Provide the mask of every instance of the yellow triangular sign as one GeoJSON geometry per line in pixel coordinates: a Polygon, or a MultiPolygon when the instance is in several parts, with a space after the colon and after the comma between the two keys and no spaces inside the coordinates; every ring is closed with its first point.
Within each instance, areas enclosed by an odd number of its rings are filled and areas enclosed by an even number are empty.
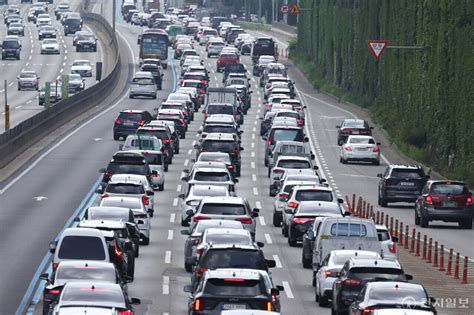
{"type": "Polygon", "coordinates": [[[298,14],[300,13],[300,9],[298,5],[297,4],[293,4],[295,5],[290,6],[288,12],[291,14],[298,14]]]}

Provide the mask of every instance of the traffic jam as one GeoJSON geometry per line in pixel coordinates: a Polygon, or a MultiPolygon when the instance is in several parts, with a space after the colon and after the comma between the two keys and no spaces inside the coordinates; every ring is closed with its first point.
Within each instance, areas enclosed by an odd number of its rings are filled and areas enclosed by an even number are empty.
{"type": "MultiPolygon", "coordinates": [[[[297,247],[301,256],[300,268],[307,273],[305,285],[311,286],[316,313],[324,309],[332,314],[415,315],[436,314],[435,300],[414,276],[406,273],[398,258],[398,239],[390,234],[390,229],[371,220],[351,215],[342,199],[320,172],[310,137],[305,128],[309,121],[306,116],[307,105],[300,97],[295,83],[288,75],[286,66],[280,62],[277,42],[272,38],[247,31],[224,17],[204,17],[198,20],[186,11],[176,9],[165,14],[153,9],[146,13],[138,10],[134,3],[125,1],[121,8],[124,21],[143,30],[137,41],[140,51],[139,65],[129,84],[128,98],[155,105],[152,112],[137,107],[117,112],[111,133],[118,149],[98,172],[104,174],[96,192],[98,201],[50,244],[51,268],[39,278],[45,282],[42,298],[42,314],[138,314],[144,299],[131,293],[139,266],[143,248],[153,244],[152,226],[162,217],[169,217],[170,209],[156,206],[158,200],[165,194],[177,199],[175,225],[180,226],[182,260],[180,272],[189,279],[182,289],[188,297],[182,300],[189,314],[283,314],[292,311],[285,307],[292,287],[276,280],[272,273],[281,263],[265,249],[265,238],[260,231],[263,213],[271,218],[270,224],[284,243],[280,250],[297,247]],[[242,154],[251,150],[268,175],[257,178],[269,188],[259,194],[271,196],[272,207],[262,207],[252,196],[241,193],[252,176],[248,170],[255,167],[242,154]],[[249,128],[257,129],[259,150],[244,145],[249,128]],[[159,90],[175,76],[177,84],[165,99],[159,99],[159,90]],[[172,169],[179,173],[179,191],[168,185],[172,169]],[[173,161],[178,155],[191,155],[184,167],[173,161]]],[[[464,182],[434,181],[417,165],[389,165],[380,178],[378,201],[382,208],[393,202],[415,202],[415,223],[426,228],[431,220],[455,220],[463,228],[472,229],[472,197],[464,182]],[[437,217],[438,207],[453,207],[452,202],[461,205],[457,214],[446,218],[437,217]],[[427,192],[420,198],[419,190],[427,192]]],[[[372,127],[362,119],[345,119],[337,126],[340,163],[380,164],[380,144],[372,135],[372,127]]]]}

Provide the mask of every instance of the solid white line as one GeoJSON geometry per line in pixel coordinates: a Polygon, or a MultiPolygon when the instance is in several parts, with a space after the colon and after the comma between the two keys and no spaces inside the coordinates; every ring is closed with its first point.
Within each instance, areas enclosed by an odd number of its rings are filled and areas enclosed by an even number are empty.
{"type": "Polygon", "coordinates": [[[163,276],[163,283],[162,287],[163,295],[169,295],[169,280],[170,282],[169,276],[163,276]]]}
{"type": "Polygon", "coordinates": [[[176,222],[175,221],[176,214],[175,213],[171,213],[170,216],[170,222],[172,223],[176,222]]]}
{"type": "Polygon", "coordinates": [[[165,262],[166,264],[170,264],[171,262],[171,253],[172,255],[171,251],[166,251],[165,256],[165,262]]]}
{"type": "Polygon", "coordinates": [[[190,159],[186,159],[184,162],[184,166],[188,166],[189,160],[190,159]]]}
{"type": "Polygon", "coordinates": [[[264,235],[267,242],[267,244],[272,244],[272,240],[269,234],[267,233],[264,234],[264,235]]]}
{"type": "Polygon", "coordinates": [[[265,220],[263,216],[261,216],[257,217],[259,218],[260,224],[261,226],[265,226],[266,225],[265,220]]]}
{"type": "Polygon", "coordinates": [[[276,266],[278,268],[282,268],[282,265],[280,260],[278,256],[279,255],[273,255],[273,259],[275,260],[276,266]]]}
{"type": "Polygon", "coordinates": [[[174,198],[173,201],[173,206],[175,206],[175,208],[178,204],[178,198],[174,198]]]}
{"type": "Polygon", "coordinates": [[[292,299],[294,298],[294,296],[290,286],[288,282],[286,281],[282,281],[282,284],[284,288],[284,291],[287,296],[287,298],[292,299]]]}
{"type": "Polygon", "coordinates": [[[253,187],[253,191],[254,195],[258,195],[259,194],[258,191],[257,187],[253,187]]]}
{"type": "Polygon", "coordinates": [[[173,230],[168,230],[168,238],[166,239],[170,240],[173,240],[174,233],[173,230]]]}

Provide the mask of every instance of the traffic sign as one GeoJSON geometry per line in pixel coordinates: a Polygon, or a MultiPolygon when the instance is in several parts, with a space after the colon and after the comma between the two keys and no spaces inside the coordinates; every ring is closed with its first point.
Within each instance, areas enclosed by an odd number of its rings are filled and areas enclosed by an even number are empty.
{"type": "Polygon", "coordinates": [[[289,10],[289,9],[288,5],[283,4],[283,6],[282,4],[280,10],[282,14],[287,14],[289,10]]]}
{"type": "Polygon", "coordinates": [[[371,52],[377,61],[379,60],[383,52],[387,46],[388,45],[388,41],[384,40],[367,40],[367,43],[371,52]]]}
{"type": "Polygon", "coordinates": [[[290,14],[299,14],[301,10],[300,11],[300,7],[296,4],[293,4],[295,5],[290,6],[288,12],[290,14]]]}

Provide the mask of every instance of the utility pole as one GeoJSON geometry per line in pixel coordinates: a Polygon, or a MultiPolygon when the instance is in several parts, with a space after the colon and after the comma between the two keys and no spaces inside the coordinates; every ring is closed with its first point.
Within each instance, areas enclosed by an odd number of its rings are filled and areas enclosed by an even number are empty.
{"type": "Polygon", "coordinates": [[[10,128],[10,111],[9,106],[7,102],[8,99],[7,94],[7,80],[4,81],[5,97],[5,131],[9,130],[10,128]]]}

